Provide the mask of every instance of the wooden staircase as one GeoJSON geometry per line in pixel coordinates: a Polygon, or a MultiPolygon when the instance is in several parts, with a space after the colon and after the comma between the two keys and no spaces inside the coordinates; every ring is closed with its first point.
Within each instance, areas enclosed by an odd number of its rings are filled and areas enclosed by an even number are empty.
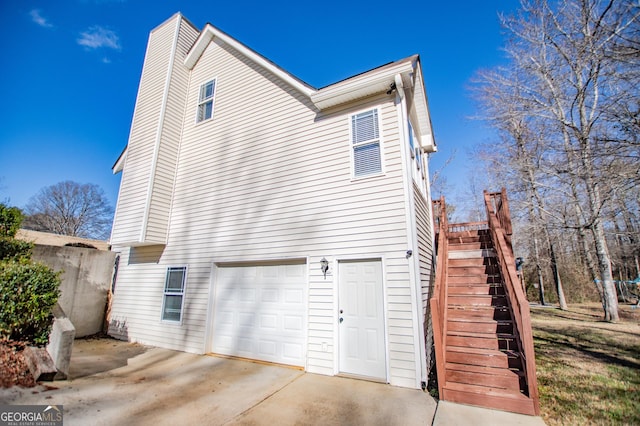
{"type": "Polygon", "coordinates": [[[446,356],[444,393],[448,401],[477,405],[510,411],[532,413],[531,399],[524,395],[526,385],[512,318],[492,243],[488,230],[449,232],[448,271],[447,269],[449,291],[448,304],[448,323],[446,339],[446,356]]]}
{"type": "MultiPolygon", "coordinates": [[[[531,415],[539,415],[535,368],[532,351],[533,346],[532,339],[524,345],[519,328],[523,326],[521,301],[514,311],[513,297],[524,296],[515,294],[512,283],[505,279],[500,260],[504,255],[504,243],[500,250],[496,250],[489,222],[450,225],[442,217],[439,224],[440,233],[437,246],[438,261],[436,276],[436,290],[431,302],[436,352],[436,361],[440,399],[460,403],[531,415]],[[528,371],[533,374],[533,378],[527,375],[528,371]],[[531,352],[526,354],[523,347],[531,352]]],[[[440,199],[441,204],[436,211],[444,209],[444,199],[440,199]]],[[[524,335],[531,336],[529,323],[529,333],[524,335]]]]}

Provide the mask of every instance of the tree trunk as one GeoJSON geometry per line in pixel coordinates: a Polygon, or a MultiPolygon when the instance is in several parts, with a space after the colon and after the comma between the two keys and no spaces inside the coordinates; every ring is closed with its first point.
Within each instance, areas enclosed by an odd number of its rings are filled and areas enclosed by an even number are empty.
{"type": "Polygon", "coordinates": [[[538,278],[539,299],[541,305],[546,305],[544,290],[544,284],[543,273],[540,260],[538,239],[534,230],[534,235],[533,239],[535,262],[536,266],[536,270],[538,278]]]}
{"type": "Polygon", "coordinates": [[[619,321],[617,293],[614,282],[612,273],[611,264],[606,244],[604,232],[600,220],[596,220],[592,228],[594,236],[596,251],[602,284],[604,307],[604,318],[606,321],[615,322],[619,321]]]}
{"type": "Polygon", "coordinates": [[[561,278],[559,274],[555,252],[553,243],[551,241],[549,235],[547,235],[549,246],[549,250],[551,262],[551,266],[553,274],[555,286],[559,302],[559,306],[561,310],[567,310],[568,308],[562,284],[561,278]]]}

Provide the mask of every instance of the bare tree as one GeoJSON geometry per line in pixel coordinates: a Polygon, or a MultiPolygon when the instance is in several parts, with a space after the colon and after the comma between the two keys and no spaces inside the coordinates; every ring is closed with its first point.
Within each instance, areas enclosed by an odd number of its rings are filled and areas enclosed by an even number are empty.
{"type": "MultiPolygon", "coordinates": [[[[607,237],[609,222],[607,208],[613,201],[613,195],[628,186],[633,173],[613,173],[619,168],[637,170],[638,150],[637,131],[638,93],[637,89],[640,3],[609,0],[560,0],[552,4],[546,0],[521,0],[521,11],[516,16],[502,17],[502,23],[509,37],[505,50],[509,60],[508,66],[479,74],[480,102],[486,107],[487,117],[498,130],[509,135],[511,143],[503,161],[510,160],[530,201],[530,212],[543,224],[548,223],[576,233],[589,268],[597,271],[605,316],[610,321],[618,321],[617,298],[607,237]],[[598,266],[590,265],[592,251],[598,266]]],[[[551,265],[557,286],[560,279],[554,246],[548,232],[544,236],[552,259],[551,265]]]]}
{"type": "Polygon", "coordinates": [[[25,209],[27,216],[24,224],[25,228],[72,236],[88,238],[105,239],[109,236],[113,215],[113,209],[108,202],[103,190],[95,184],[81,184],[71,181],[64,181],[48,187],[43,188],[29,200],[25,209]]]}

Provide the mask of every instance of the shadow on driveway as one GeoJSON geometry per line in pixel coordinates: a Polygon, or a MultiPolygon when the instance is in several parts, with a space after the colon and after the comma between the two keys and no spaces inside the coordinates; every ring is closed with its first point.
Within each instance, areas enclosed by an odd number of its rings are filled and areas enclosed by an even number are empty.
{"type": "Polygon", "coordinates": [[[129,359],[146,352],[149,348],[145,346],[137,344],[124,342],[107,337],[92,337],[92,338],[75,339],[72,354],[72,361],[70,365],[69,376],[71,380],[80,378],[115,369],[121,367],[127,366],[129,359]]]}
{"type": "Polygon", "coordinates": [[[34,404],[63,405],[64,425],[151,424],[155,425],[196,424],[218,425],[231,424],[258,425],[316,424],[329,425],[431,425],[437,403],[425,392],[365,381],[311,374],[292,368],[210,356],[197,355],[130,344],[109,339],[91,339],[75,343],[71,366],[70,380],[30,389],[0,389],[0,404],[34,404]]]}

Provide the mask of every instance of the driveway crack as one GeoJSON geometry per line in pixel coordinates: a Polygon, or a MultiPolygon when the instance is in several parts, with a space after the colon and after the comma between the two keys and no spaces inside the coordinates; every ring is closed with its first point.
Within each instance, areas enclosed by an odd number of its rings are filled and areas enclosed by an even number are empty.
{"type": "Polygon", "coordinates": [[[278,393],[300,378],[304,375],[304,373],[295,377],[272,392],[259,401],[254,404],[253,405],[226,422],[222,425],[228,425],[234,423],[247,413],[249,412],[269,399],[274,395],[278,393]]]}

